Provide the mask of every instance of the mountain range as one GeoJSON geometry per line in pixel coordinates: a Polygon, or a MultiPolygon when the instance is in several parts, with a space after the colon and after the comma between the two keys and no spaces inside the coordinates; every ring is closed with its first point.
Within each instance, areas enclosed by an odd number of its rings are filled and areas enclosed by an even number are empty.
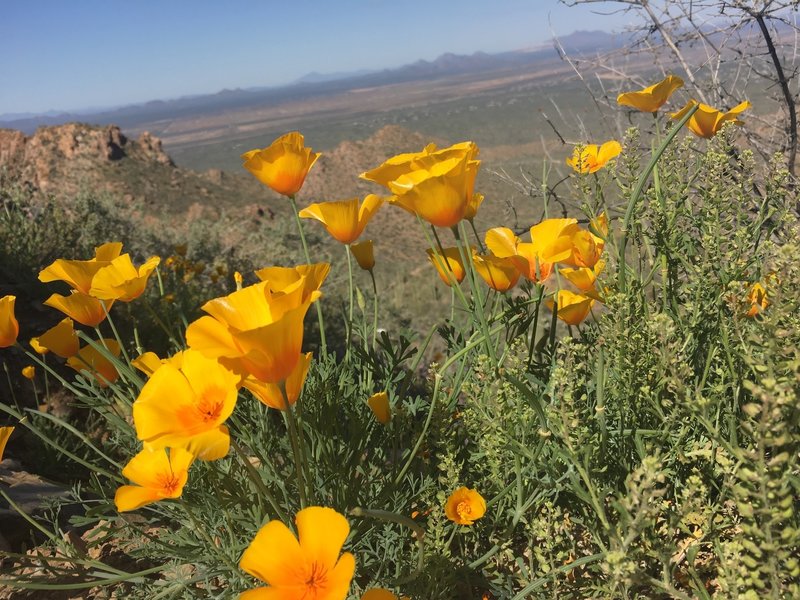
{"type": "MultiPolygon", "coordinates": [[[[225,89],[212,94],[188,96],[175,99],[153,101],[103,110],[88,109],[72,112],[49,111],[41,114],[20,113],[0,115],[0,128],[16,129],[30,135],[40,126],[61,124],[73,121],[96,123],[114,123],[123,128],[134,127],[139,123],[209,112],[272,105],[294,100],[322,97],[351,89],[437,79],[443,77],[529,67],[544,60],[558,58],[559,52],[555,43],[526,49],[492,54],[477,52],[470,55],[444,54],[432,61],[421,60],[396,68],[373,71],[357,71],[326,74],[310,73],[288,85],[276,87],[258,87],[243,89],[225,89]]],[[[558,46],[571,55],[590,54],[620,47],[625,43],[624,37],[600,31],[579,31],[558,39],[558,46]]]]}

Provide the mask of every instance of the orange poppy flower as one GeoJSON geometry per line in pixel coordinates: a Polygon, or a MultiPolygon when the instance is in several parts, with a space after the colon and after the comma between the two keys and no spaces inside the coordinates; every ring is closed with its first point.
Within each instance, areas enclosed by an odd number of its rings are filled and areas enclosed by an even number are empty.
{"type": "Polygon", "coordinates": [[[621,153],[622,149],[621,145],[616,140],[610,140],[599,146],[595,144],[589,144],[580,148],[575,148],[572,158],[566,159],[566,163],[570,166],[577,172],[582,174],[589,173],[593,173],[604,167],[609,161],[617,156],[621,153]]]}
{"type": "Polygon", "coordinates": [[[42,354],[49,351],[65,359],[76,355],[79,351],[80,343],[74,328],[74,324],[73,320],[67,317],[38,337],[31,339],[31,346],[38,352],[42,354]]]}
{"type": "Polygon", "coordinates": [[[15,303],[16,297],[12,295],[7,295],[0,299],[0,348],[10,347],[15,344],[19,333],[19,325],[15,315],[15,303]]]}
{"type": "Polygon", "coordinates": [[[308,173],[320,155],[304,145],[304,136],[298,132],[290,132],[278,138],[269,146],[263,149],[250,150],[241,156],[244,161],[243,166],[260,181],[275,191],[286,196],[293,196],[301,189],[308,173]]]}
{"type": "Polygon", "coordinates": [[[378,421],[382,424],[387,425],[391,420],[391,409],[386,391],[381,391],[371,396],[367,401],[367,403],[378,421]]]}
{"type": "Polygon", "coordinates": [[[654,113],[664,104],[675,91],[684,85],[683,80],[679,77],[673,75],[669,75],[662,81],[638,91],[623,93],[618,96],[617,102],[621,105],[626,105],[640,111],[654,113]]]}
{"type": "MultiPolygon", "coordinates": [[[[119,374],[111,361],[102,353],[94,347],[87,345],[82,348],[73,356],[67,359],[67,365],[80,373],[85,373],[93,377],[101,387],[105,387],[117,381],[119,374]]],[[[120,353],[120,347],[117,341],[113,339],[103,339],[102,342],[106,349],[115,357],[119,357],[120,353]]]]}
{"type": "Polygon", "coordinates": [[[486,503],[484,499],[476,490],[465,487],[461,487],[454,491],[448,498],[445,507],[445,513],[448,519],[460,525],[473,525],[474,521],[483,517],[486,511],[486,503]]]}
{"type": "Polygon", "coordinates": [[[137,298],[144,292],[148,279],[160,262],[160,258],[156,256],[149,258],[145,263],[138,267],[134,267],[129,254],[123,254],[113,260],[107,265],[97,271],[92,280],[90,294],[96,298],[103,300],[118,300],[124,302],[129,302],[137,298]]]}
{"type": "Polygon", "coordinates": [[[188,479],[188,471],[195,457],[189,452],[181,448],[171,448],[168,455],[164,449],[154,449],[146,447],[129,461],[122,471],[122,475],[137,485],[124,485],[117,490],[115,496],[115,504],[119,512],[131,511],[160,500],[168,498],[179,498],[188,479]]]}
{"type": "MultiPolygon", "coordinates": [[[[286,410],[286,403],[278,383],[265,383],[249,375],[242,380],[242,385],[251,392],[260,402],[269,407],[279,410],[286,410]]],[[[285,387],[289,405],[294,405],[299,397],[305,382],[312,358],[312,352],[302,354],[293,370],[285,380],[285,387]]]]}
{"type": "Polygon", "coordinates": [[[241,558],[240,568],[269,585],[240,594],[240,600],[257,600],[268,598],[287,600],[315,599],[320,600],[346,600],[355,569],[355,557],[347,552],[339,554],[350,530],[346,518],[331,508],[312,506],[299,511],[296,516],[297,537],[280,521],[272,520],[261,528],[241,558]]]}
{"type": "Polygon", "coordinates": [[[370,271],[374,268],[375,264],[373,244],[372,240],[366,240],[366,241],[350,245],[350,251],[355,258],[360,268],[364,270],[370,271]]]}
{"type": "Polygon", "coordinates": [[[299,212],[299,217],[315,219],[322,223],[333,238],[344,244],[352,244],[360,236],[368,222],[383,203],[383,198],[374,194],[368,194],[360,206],[358,198],[340,201],[317,203],[310,205],[299,212]]]}
{"type": "Polygon", "coordinates": [[[66,282],[73,289],[86,295],[90,293],[93,277],[100,269],[106,266],[119,256],[122,248],[122,242],[110,242],[95,248],[95,258],[88,260],[75,260],[59,259],[53,262],[39,273],[39,280],[44,283],[56,281],[66,282]]]}
{"type": "MultiPolygon", "coordinates": [[[[739,114],[751,107],[750,101],[745,101],[724,113],[719,110],[704,104],[700,104],[698,109],[692,116],[687,123],[687,127],[697,136],[703,138],[711,138],[719,131],[726,122],[730,121],[737,125],[741,125],[745,123],[738,119],[739,114]]],[[[691,99],[684,108],[670,116],[674,120],[679,120],[683,118],[690,109],[699,104],[691,99]]]]}

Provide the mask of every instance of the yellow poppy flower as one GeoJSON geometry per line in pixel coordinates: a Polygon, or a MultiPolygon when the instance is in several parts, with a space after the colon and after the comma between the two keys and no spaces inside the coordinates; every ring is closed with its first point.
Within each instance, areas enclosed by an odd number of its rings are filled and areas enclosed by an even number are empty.
{"type": "Polygon", "coordinates": [[[483,517],[486,511],[486,503],[484,499],[476,490],[465,487],[461,487],[456,490],[448,497],[445,507],[445,514],[448,519],[460,525],[473,525],[474,521],[483,517]]]}
{"type": "MultiPolygon", "coordinates": [[[[430,262],[434,265],[439,276],[446,285],[451,286],[454,278],[456,282],[461,283],[465,276],[465,268],[460,251],[458,247],[443,248],[444,254],[428,249],[427,252],[430,262]]],[[[474,247],[472,250],[474,254],[474,247]]]]}
{"type": "Polygon", "coordinates": [[[580,148],[575,148],[572,158],[566,159],[566,163],[570,166],[577,172],[582,174],[589,173],[593,173],[604,167],[609,161],[617,156],[621,153],[622,149],[621,145],[616,140],[610,140],[599,146],[595,144],[589,144],[580,148]]]}
{"type": "MultiPolygon", "coordinates": [[[[557,317],[561,320],[570,325],[577,325],[583,321],[589,314],[595,302],[594,298],[588,295],[579,294],[563,289],[558,291],[557,300],[557,317]]],[[[554,305],[553,300],[548,300],[547,305],[552,311],[554,305]]]]}
{"type": "Polygon", "coordinates": [[[477,146],[472,142],[468,141],[455,144],[447,148],[439,149],[434,143],[428,144],[421,152],[400,154],[389,159],[380,166],[372,170],[361,174],[360,177],[365,180],[372,181],[389,188],[390,182],[395,181],[400,177],[415,170],[428,168],[437,163],[453,158],[459,158],[467,154],[472,159],[476,158],[479,151],[477,146]]]}
{"type": "Polygon", "coordinates": [[[569,260],[572,256],[574,251],[573,237],[579,230],[576,219],[568,218],[547,219],[530,228],[531,240],[537,256],[545,263],[556,263],[569,260]]]}
{"type": "Polygon", "coordinates": [[[510,228],[504,227],[497,227],[487,231],[485,235],[485,243],[494,256],[501,258],[510,257],[517,253],[517,247],[521,241],[513,232],[510,228]]]}
{"type": "MultiPolygon", "coordinates": [[[[73,356],[67,359],[67,365],[80,373],[85,373],[93,377],[101,387],[106,387],[110,384],[114,383],[118,379],[119,375],[115,367],[102,353],[92,346],[87,345],[82,348],[73,356]]],[[[117,341],[112,339],[103,339],[102,342],[111,354],[115,357],[119,357],[120,353],[120,347],[117,341]]]]}
{"type": "Polygon", "coordinates": [[[189,452],[181,448],[171,448],[168,455],[164,449],[145,448],[130,460],[123,470],[122,475],[137,485],[123,485],[115,493],[115,504],[119,512],[131,511],[166,498],[179,498],[188,479],[188,471],[195,457],[189,452]]]}
{"type": "Polygon", "coordinates": [[[388,200],[436,226],[451,227],[463,219],[471,203],[477,211],[479,200],[473,197],[473,187],[480,163],[477,159],[478,147],[472,142],[462,142],[438,151],[435,145],[430,144],[422,152],[398,155],[390,159],[377,168],[362,174],[362,178],[384,185],[396,195],[388,200]]]}
{"type": "Polygon", "coordinates": [[[286,379],[293,371],[300,357],[303,335],[303,321],[310,304],[321,295],[304,275],[280,293],[269,290],[272,279],[246,287],[227,296],[209,301],[201,308],[211,316],[202,317],[190,325],[185,335],[189,346],[212,358],[218,359],[230,369],[240,373],[247,373],[264,383],[277,383],[286,379]]]}
{"type": "Polygon", "coordinates": [[[370,271],[374,268],[375,264],[373,244],[372,240],[366,240],[366,241],[350,245],[350,251],[355,258],[360,268],[364,270],[370,271]]]}
{"type": "Polygon", "coordinates": [[[751,317],[755,316],[768,307],[769,303],[767,296],[767,292],[764,286],[761,283],[757,282],[751,286],[747,296],[747,300],[750,305],[750,307],[745,316],[751,317]]]}
{"type": "Polygon", "coordinates": [[[592,267],[599,261],[604,246],[604,242],[587,230],[580,229],[574,232],[571,238],[572,249],[572,253],[570,257],[561,261],[564,264],[577,267],[592,267]]]}
{"type": "Polygon", "coordinates": [[[35,368],[33,365],[29,365],[25,367],[21,370],[21,372],[22,376],[32,381],[35,377],[35,368]]]}
{"type": "Polygon", "coordinates": [[[513,288],[516,284],[521,274],[512,257],[505,257],[501,258],[493,255],[474,256],[475,270],[488,286],[496,291],[503,293],[513,288]]]}
{"type": "Polygon", "coordinates": [[[471,197],[467,205],[464,216],[464,219],[471,221],[474,219],[480,206],[484,200],[484,195],[480,193],[474,192],[471,197]]]}
{"type": "Polygon", "coordinates": [[[86,295],[90,293],[93,277],[100,269],[106,266],[120,254],[123,244],[119,242],[110,242],[95,248],[95,258],[88,260],[76,260],[58,259],[39,273],[39,280],[44,283],[56,281],[62,281],[68,283],[72,289],[76,290],[86,295]]]}
{"type": "Polygon", "coordinates": [[[297,537],[280,521],[272,520],[261,528],[241,558],[240,567],[246,572],[269,585],[245,592],[240,595],[240,600],[257,600],[268,598],[287,600],[300,600],[313,598],[317,600],[346,600],[355,568],[355,557],[350,553],[339,553],[350,531],[346,518],[331,508],[312,506],[299,511],[296,516],[297,537]]]}
{"type": "Polygon", "coordinates": [[[315,219],[322,223],[333,238],[344,244],[351,244],[360,236],[368,222],[383,203],[383,198],[374,194],[368,194],[360,206],[358,198],[341,201],[328,202],[312,204],[298,212],[300,217],[315,219]]]}
{"type": "Polygon", "coordinates": [[[14,426],[5,426],[0,428],[0,463],[3,459],[3,456],[6,445],[11,435],[15,428],[14,426]]]}
{"type": "MultiPolygon", "coordinates": [[[[552,262],[545,262],[541,257],[543,242],[537,245],[530,242],[523,242],[508,227],[491,228],[485,235],[485,243],[495,256],[499,258],[509,258],[522,276],[534,282],[542,281],[551,275],[553,266],[552,262]]],[[[544,231],[540,234],[538,229],[536,234],[545,242],[548,238],[544,231]]]]}
{"type": "Polygon", "coordinates": [[[520,242],[517,246],[515,255],[509,257],[522,276],[533,282],[540,282],[546,280],[551,274],[553,270],[553,263],[543,261],[538,248],[535,244],[528,242],[520,242]]]}
{"type": "Polygon", "coordinates": [[[19,325],[15,315],[15,303],[16,297],[12,295],[7,295],[0,299],[0,348],[10,347],[15,344],[19,333],[19,325]]]}
{"type": "MultiPolygon", "coordinates": [[[[730,121],[740,126],[744,122],[738,119],[738,115],[752,106],[749,101],[744,101],[735,107],[724,113],[719,110],[704,104],[700,104],[698,109],[692,116],[687,123],[687,127],[697,136],[703,138],[711,138],[719,131],[726,122],[730,121]]],[[[674,120],[679,120],[683,118],[690,109],[699,104],[691,99],[684,108],[670,116],[674,120]]]]}
{"type": "Polygon", "coordinates": [[[38,337],[31,339],[30,343],[35,350],[41,354],[51,351],[55,354],[66,359],[76,355],[79,351],[80,343],[77,335],[74,329],[74,324],[73,320],[67,317],[38,337]]]}
{"type": "MultiPolygon", "coordinates": [[[[279,410],[286,410],[285,400],[278,384],[274,383],[265,383],[251,376],[243,379],[242,385],[251,392],[261,402],[267,406],[279,410]]],[[[294,405],[299,397],[304,385],[305,381],[312,359],[312,352],[301,355],[294,369],[285,380],[286,394],[288,398],[289,405],[294,405]]]]}
{"type": "Polygon", "coordinates": [[[133,265],[129,254],[123,254],[112,261],[104,267],[98,270],[93,279],[90,294],[95,297],[102,300],[118,300],[124,302],[129,302],[139,297],[144,291],[150,276],[160,262],[160,258],[156,256],[150,258],[138,268],[133,265]]]}
{"type": "Polygon", "coordinates": [[[292,267],[281,267],[275,266],[263,268],[254,272],[259,280],[267,282],[269,291],[275,293],[291,294],[296,287],[302,287],[302,300],[304,301],[312,296],[316,299],[319,295],[318,291],[330,271],[330,263],[317,263],[300,265],[292,267]]]}
{"type": "Polygon", "coordinates": [[[52,307],[60,311],[75,321],[90,327],[96,327],[105,319],[113,304],[113,300],[103,301],[78,291],[72,291],[69,296],[63,296],[59,294],[52,294],[43,304],[52,307]]]}
{"type": "Polygon", "coordinates": [[[169,363],[180,370],[183,358],[183,352],[181,351],[166,359],[161,359],[158,355],[153,352],[146,352],[131,361],[131,365],[149,377],[163,365],[169,363]]]}
{"type": "Polygon", "coordinates": [[[387,425],[391,420],[391,410],[386,390],[372,395],[367,401],[367,403],[374,414],[376,419],[382,424],[387,425]]]}
{"type": "Polygon", "coordinates": [[[438,227],[452,227],[464,218],[472,196],[474,183],[480,161],[472,160],[469,154],[433,163],[429,168],[420,168],[405,174],[393,181],[389,182],[389,187],[394,196],[388,199],[390,203],[396,205],[438,227]]]}
{"type": "Polygon", "coordinates": [[[190,349],[183,352],[179,367],[168,361],[155,371],[147,381],[133,405],[133,418],[138,439],[157,449],[168,447],[185,447],[203,460],[215,460],[226,455],[229,447],[229,431],[223,424],[233,411],[237,399],[240,377],[224,367],[217,361],[204,356],[199,352],[190,349]]]}
{"type": "Polygon", "coordinates": [[[600,260],[591,268],[586,267],[570,268],[560,268],[558,272],[580,292],[587,295],[591,295],[595,290],[595,285],[597,277],[602,271],[605,265],[604,261],[600,260]]]}
{"type": "Polygon", "coordinates": [[[619,95],[617,101],[621,105],[626,105],[640,111],[654,113],[664,104],[675,91],[684,85],[683,80],[679,77],[673,75],[669,75],[662,81],[638,91],[624,93],[619,95]]]}
{"type": "Polygon", "coordinates": [[[308,173],[320,155],[304,145],[304,136],[298,132],[290,132],[277,139],[268,147],[260,150],[251,150],[240,156],[244,161],[243,166],[261,182],[280,194],[287,196],[293,196],[301,189],[308,173]]]}
{"type": "Polygon", "coordinates": [[[414,153],[406,153],[394,156],[385,161],[383,164],[376,168],[361,174],[360,178],[378,183],[388,188],[390,182],[395,180],[399,177],[419,167],[420,161],[434,155],[438,152],[436,144],[430,143],[422,151],[414,153]]]}

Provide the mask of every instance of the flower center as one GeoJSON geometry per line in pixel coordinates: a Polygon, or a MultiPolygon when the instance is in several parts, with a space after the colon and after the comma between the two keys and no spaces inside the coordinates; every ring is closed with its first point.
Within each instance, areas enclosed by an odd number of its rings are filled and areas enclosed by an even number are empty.
{"type": "Polygon", "coordinates": [[[471,508],[470,504],[466,501],[462,501],[457,504],[456,511],[459,516],[460,517],[465,520],[469,520],[471,516],[471,508]]]}
{"type": "Polygon", "coordinates": [[[311,570],[305,583],[309,592],[313,594],[311,597],[316,598],[317,592],[322,591],[325,585],[327,578],[327,572],[324,566],[314,562],[311,565],[311,570]]]}
{"type": "Polygon", "coordinates": [[[160,483],[162,492],[163,493],[168,496],[172,495],[179,486],[179,482],[177,477],[173,474],[166,474],[162,476],[160,483]]]}
{"type": "Polygon", "coordinates": [[[203,423],[213,423],[219,420],[223,408],[225,392],[221,389],[212,387],[204,390],[197,402],[196,408],[203,423]]]}

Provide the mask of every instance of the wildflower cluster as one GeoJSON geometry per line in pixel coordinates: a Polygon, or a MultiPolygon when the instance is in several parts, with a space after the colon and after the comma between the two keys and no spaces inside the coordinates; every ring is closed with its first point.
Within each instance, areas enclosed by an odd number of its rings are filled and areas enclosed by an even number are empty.
{"type": "MultiPolygon", "coordinates": [[[[485,199],[474,187],[481,163],[477,144],[468,141],[394,156],[359,176],[382,187],[381,194],[297,205],[297,196],[319,157],[296,131],[241,156],[247,171],[290,202],[307,259],[304,264],[258,268],[251,285],[236,271],[231,292],[206,301],[167,355],[124,341],[112,319],[112,307],[139,299],[162,261],[153,256],[137,267],[118,241],[100,245],[91,260],[58,259],[39,273],[40,282],[67,284],[70,295],[53,294],[45,303],[66,317],[22,348],[13,295],[0,299],[0,348],[16,347],[47,373],[59,374],[43,357],[55,354],[81,374],[77,387],[62,378],[63,385],[107,416],[118,442],[112,453],[88,444],[116,468],[97,470],[96,482],[114,482],[113,498],[92,513],[128,525],[140,539],[171,551],[193,570],[186,578],[161,566],[146,572],[103,575],[109,582],[141,582],[158,572],[153,598],[194,589],[248,598],[343,600],[355,592],[364,600],[422,598],[555,596],[573,584],[581,594],[689,596],[701,588],[694,558],[716,544],[732,555],[738,520],[752,517],[741,504],[716,540],[701,530],[682,531],[714,512],[712,492],[740,479],[727,457],[767,465],[768,420],[755,426],[754,415],[775,404],[774,421],[788,408],[792,382],[783,374],[764,386],[738,379],[731,385],[719,373],[739,377],[749,362],[723,353],[761,320],[797,318],[781,307],[782,282],[769,274],[754,282],[750,267],[719,260],[721,277],[709,300],[722,315],[724,290],[737,289],[723,341],[686,307],[703,296],[701,280],[691,295],[673,289],[689,285],[690,259],[676,265],[664,236],[652,235],[654,257],[640,258],[638,270],[627,264],[626,242],[632,230],[658,227],[636,217],[637,202],[660,200],[660,190],[644,191],[656,159],[628,196],[620,228],[603,196],[581,216],[544,219],[523,231],[495,225],[479,236],[473,222],[485,199]],[[427,255],[441,281],[453,291],[451,319],[438,329],[446,349],[419,379],[421,359],[433,334],[419,344],[379,330],[375,254],[365,229],[383,206],[402,208],[428,241],[427,255]],[[343,248],[348,266],[349,308],[343,357],[326,351],[322,305],[332,264],[311,260],[302,220],[318,221],[343,248]],[[374,294],[373,325],[355,326],[353,260],[370,275],[374,294]],[[762,399],[742,406],[760,453],[739,452],[731,433],[742,416],[737,402],[752,390],[762,399]],[[304,349],[306,317],[314,304],[322,345],[316,355],[304,349]],[[703,498],[699,499],[672,474],[680,471],[703,498]],[[706,354],[696,341],[705,335],[711,349],[706,354]],[[204,572],[195,563],[220,563],[204,572]],[[779,380],[780,402],[770,397],[779,380]],[[706,445],[710,436],[723,458],[706,445]],[[540,320],[542,305],[553,311],[540,320]],[[203,515],[194,503],[204,498],[203,515]]],[[[579,187],[611,170],[624,145],[614,140],[578,146],[566,160],[579,187]]],[[[684,123],[696,136],[712,137],[749,105],[745,102],[725,114],[692,102],[671,117],[679,123],[655,152],[658,160],[684,123]]],[[[656,114],[683,82],[671,75],[657,85],[620,95],[618,104],[656,114]]],[[[703,223],[690,207],[665,198],[657,216],[703,223]]],[[[183,248],[164,261],[163,269],[182,276],[196,271],[183,248]]],[[[15,427],[35,428],[17,410],[0,405],[18,424],[0,428],[0,458],[15,427]]],[[[740,497],[757,497],[753,478],[738,487],[740,497]]],[[[739,586],[729,562],[717,568],[739,586]]],[[[680,246],[697,250],[708,236],[680,246]]],[[[772,517],[765,500],[757,518],[772,517]]],[[[70,555],[77,565],[99,563],[70,555]]],[[[32,365],[22,375],[36,380],[32,365]]],[[[784,320],[770,326],[785,333],[784,320]]]]}

